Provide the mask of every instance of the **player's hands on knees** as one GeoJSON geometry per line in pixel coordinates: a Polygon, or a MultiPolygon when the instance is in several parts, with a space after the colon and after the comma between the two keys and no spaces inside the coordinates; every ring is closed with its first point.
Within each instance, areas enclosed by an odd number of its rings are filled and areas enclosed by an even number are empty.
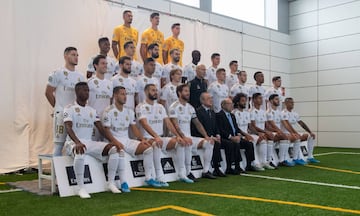
{"type": "Polygon", "coordinates": [[[188,146],[192,145],[192,139],[189,137],[184,137],[183,139],[185,143],[186,146],[188,146]]]}
{"type": "Polygon", "coordinates": [[[159,137],[155,137],[154,140],[155,144],[156,142],[157,147],[161,148],[163,144],[163,140],[159,137]]]}
{"type": "Polygon", "coordinates": [[[212,137],[206,137],[205,140],[209,142],[209,143],[213,145],[215,141],[214,140],[212,137]]]}
{"type": "Polygon", "coordinates": [[[149,147],[151,146],[151,143],[150,142],[146,140],[142,140],[141,142],[140,140],[140,144],[142,144],[149,147]]]}
{"type": "Polygon", "coordinates": [[[241,139],[241,137],[239,136],[233,136],[232,138],[231,136],[231,141],[236,142],[234,143],[239,143],[241,139]]]}
{"type": "Polygon", "coordinates": [[[294,136],[295,140],[300,139],[302,137],[297,133],[293,133],[292,135],[294,136]]]}
{"type": "Polygon", "coordinates": [[[271,140],[275,139],[274,138],[274,135],[270,132],[268,131],[264,132],[266,133],[266,137],[271,140]]]}
{"type": "Polygon", "coordinates": [[[77,154],[84,154],[86,149],[86,146],[82,143],[81,142],[76,144],[75,143],[74,152],[77,154]]]}
{"type": "Polygon", "coordinates": [[[259,143],[264,140],[267,140],[265,133],[258,133],[258,138],[259,136],[258,140],[258,144],[259,143]]]}
{"type": "Polygon", "coordinates": [[[248,134],[245,135],[245,140],[250,141],[248,142],[253,142],[254,140],[252,136],[248,134]]]}

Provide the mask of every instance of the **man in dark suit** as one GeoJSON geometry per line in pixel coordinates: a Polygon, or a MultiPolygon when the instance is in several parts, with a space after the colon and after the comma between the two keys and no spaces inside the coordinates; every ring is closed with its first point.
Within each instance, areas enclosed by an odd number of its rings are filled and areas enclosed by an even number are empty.
{"type": "Polygon", "coordinates": [[[242,136],[245,136],[245,133],[238,128],[235,117],[231,112],[233,108],[233,104],[231,98],[225,98],[221,103],[222,110],[216,114],[216,118],[221,137],[221,143],[225,150],[226,159],[227,165],[226,173],[233,174],[239,174],[245,172],[240,167],[241,156],[240,153],[240,148],[245,149],[245,153],[247,164],[251,164],[254,159],[254,151],[253,144],[249,142],[242,138],[242,136]],[[234,161],[235,165],[235,170],[232,169],[231,166],[234,161]]]}
{"type": "Polygon", "coordinates": [[[201,64],[196,66],[196,76],[193,80],[189,82],[190,90],[190,99],[189,103],[196,109],[200,106],[201,106],[200,99],[199,100],[201,93],[208,91],[207,90],[208,85],[206,80],[204,78],[206,73],[206,69],[205,65],[201,64]]]}
{"type": "MultiPolygon", "coordinates": [[[[196,110],[197,117],[205,129],[207,133],[208,136],[213,138],[215,142],[214,145],[212,161],[213,167],[214,168],[213,175],[216,176],[223,177],[227,176],[220,170],[221,155],[220,150],[221,148],[220,141],[221,143],[219,129],[218,131],[216,120],[216,114],[211,108],[213,104],[212,97],[209,93],[205,92],[204,92],[200,95],[200,99],[201,105],[196,110]]],[[[197,131],[195,127],[192,127],[192,135],[198,137],[202,137],[202,135],[197,131]]]]}

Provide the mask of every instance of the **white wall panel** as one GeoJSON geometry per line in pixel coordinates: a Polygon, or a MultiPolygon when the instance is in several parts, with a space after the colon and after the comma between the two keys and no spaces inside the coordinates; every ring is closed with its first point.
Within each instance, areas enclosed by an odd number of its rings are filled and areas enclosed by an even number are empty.
{"type": "Polygon", "coordinates": [[[292,30],[313,26],[317,25],[317,18],[318,14],[317,11],[312,11],[314,12],[305,13],[290,17],[289,22],[289,29],[292,30]]]}
{"type": "Polygon", "coordinates": [[[249,67],[265,69],[269,68],[270,64],[270,59],[268,55],[265,55],[254,53],[244,51],[243,54],[243,65],[249,67]]]}
{"type": "Polygon", "coordinates": [[[360,1],[356,1],[350,3],[324,9],[323,10],[319,10],[319,24],[320,24],[337,21],[339,20],[352,18],[357,17],[359,16],[360,6],[360,1]]]}
{"type": "Polygon", "coordinates": [[[360,42],[359,44],[360,38],[360,34],[355,34],[357,35],[352,35],[334,38],[330,39],[322,40],[319,41],[319,55],[334,53],[355,50],[360,50],[360,42]]]}
{"type": "Polygon", "coordinates": [[[270,38],[272,41],[281,42],[279,43],[289,44],[290,42],[290,36],[287,34],[286,34],[276,31],[271,30],[270,33],[270,38]]]}
{"type": "Polygon", "coordinates": [[[299,58],[313,56],[317,55],[317,42],[307,42],[309,43],[304,43],[290,46],[291,58],[299,58]]]}
{"type": "Polygon", "coordinates": [[[308,58],[304,58],[300,59],[290,60],[291,70],[292,73],[296,72],[300,72],[315,71],[317,70],[317,57],[310,57],[308,58]]]}
{"type": "Polygon", "coordinates": [[[359,110],[360,104],[360,100],[347,100],[343,101],[329,101],[319,102],[319,116],[334,116],[339,115],[337,116],[346,115],[352,115],[356,116],[356,115],[360,116],[360,108],[359,110]]]}
{"type": "Polygon", "coordinates": [[[274,56],[285,58],[288,59],[290,55],[289,48],[289,46],[284,44],[275,42],[271,42],[270,44],[271,48],[270,53],[273,57],[274,56]]]}
{"type": "Polygon", "coordinates": [[[121,1],[127,5],[135,6],[133,7],[139,6],[147,8],[156,8],[156,10],[164,12],[169,12],[169,8],[170,2],[161,0],[154,0],[150,1],[138,0],[123,0],[121,1]]]}
{"type": "Polygon", "coordinates": [[[353,18],[355,19],[351,19],[332,23],[321,25],[319,27],[319,37],[320,39],[324,39],[353,34],[360,33],[360,18],[353,18]]]}
{"type": "Polygon", "coordinates": [[[337,85],[331,86],[320,86],[319,89],[319,99],[320,101],[325,100],[339,100],[356,99],[360,99],[359,91],[360,87],[360,83],[356,83],[358,84],[337,85]]]}
{"type": "Polygon", "coordinates": [[[315,87],[307,87],[305,88],[291,88],[290,92],[291,94],[290,96],[294,98],[295,101],[303,102],[308,101],[316,101],[317,99],[317,88],[315,87]]]}
{"type": "Polygon", "coordinates": [[[243,38],[243,49],[247,51],[250,51],[264,54],[269,55],[270,48],[270,44],[269,40],[262,39],[247,35],[244,35],[243,38]]]}
{"type": "Polygon", "coordinates": [[[289,14],[290,16],[295,15],[301,13],[303,13],[315,10],[317,9],[317,1],[313,0],[300,0],[302,1],[297,1],[289,2],[289,14]]]}
{"type": "Polygon", "coordinates": [[[316,41],[318,36],[318,28],[316,25],[315,27],[311,27],[297,30],[291,31],[290,32],[290,38],[291,44],[303,43],[305,42],[316,41]]]}
{"type": "Polygon", "coordinates": [[[309,86],[313,87],[317,85],[317,72],[308,72],[306,73],[294,73],[290,74],[290,81],[291,85],[290,86],[295,88],[296,87],[305,87],[309,86]]]}
{"type": "Polygon", "coordinates": [[[360,148],[360,143],[357,141],[360,140],[360,133],[355,133],[349,132],[343,133],[345,132],[318,132],[318,136],[317,141],[319,146],[335,147],[352,148],[360,148]]]}
{"type": "MultiPolygon", "coordinates": [[[[178,16],[183,16],[191,18],[202,21],[203,22],[209,22],[209,13],[207,12],[201,11],[201,10],[190,7],[188,7],[184,5],[174,3],[170,3],[170,12],[173,14],[180,15],[178,16]]],[[[237,25],[236,28],[238,28],[239,27],[237,25]]],[[[241,28],[241,24],[240,26],[239,28],[241,28]]],[[[153,1],[148,1],[151,2],[153,1]]],[[[233,27],[235,28],[235,26],[233,27]]]]}
{"type": "Polygon", "coordinates": [[[243,23],[243,32],[246,34],[262,38],[266,39],[270,39],[270,30],[265,28],[247,23],[243,23]]]}
{"type": "Polygon", "coordinates": [[[271,65],[270,69],[273,71],[282,72],[290,73],[290,61],[286,59],[274,57],[271,57],[271,65]]]}
{"type": "Polygon", "coordinates": [[[352,52],[349,52],[333,54],[319,56],[319,70],[326,70],[339,68],[360,66],[360,60],[359,62],[360,56],[360,51],[356,51],[352,52]]]}
{"type": "Polygon", "coordinates": [[[347,131],[353,131],[360,132],[359,128],[360,116],[348,116],[344,117],[319,117],[318,122],[319,120],[319,131],[333,131],[338,132],[342,131],[346,132],[347,131]]]}
{"type": "MultiPolygon", "coordinates": [[[[242,30],[242,23],[241,21],[229,18],[223,16],[210,13],[209,19],[211,24],[212,24],[223,27],[231,29],[234,29],[241,32],[242,30]]],[[[196,14],[192,14],[195,15],[196,17],[196,14]]]]}
{"type": "Polygon", "coordinates": [[[350,2],[352,2],[355,0],[319,0],[319,9],[326,8],[326,7],[330,7],[343,4],[350,2]]]}
{"type": "Polygon", "coordinates": [[[349,83],[360,82],[360,67],[353,67],[355,68],[351,68],[339,69],[333,70],[319,71],[319,85],[329,85],[344,84],[349,83]]]}
{"type": "Polygon", "coordinates": [[[299,111],[299,114],[302,116],[312,117],[316,117],[317,113],[317,102],[296,102],[296,98],[294,98],[295,104],[295,110],[299,111]]]}

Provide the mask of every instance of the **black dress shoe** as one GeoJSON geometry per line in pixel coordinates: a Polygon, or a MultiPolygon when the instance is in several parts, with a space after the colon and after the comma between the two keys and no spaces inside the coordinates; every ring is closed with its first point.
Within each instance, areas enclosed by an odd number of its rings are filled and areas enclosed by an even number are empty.
{"type": "Polygon", "coordinates": [[[222,177],[226,177],[226,175],[218,168],[216,169],[214,169],[213,174],[215,176],[222,177]]]}
{"type": "Polygon", "coordinates": [[[225,174],[234,174],[234,171],[231,167],[230,169],[226,169],[225,174]]]}
{"type": "Polygon", "coordinates": [[[195,182],[196,182],[200,181],[190,172],[190,173],[187,177],[195,182]]]}
{"type": "Polygon", "coordinates": [[[248,173],[244,170],[240,168],[240,174],[246,174],[248,173]]]}
{"type": "Polygon", "coordinates": [[[214,177],[209,171],[205,173],[202,173],[202,178],[215,179],[216,179],[215,175],[214,177]]]}

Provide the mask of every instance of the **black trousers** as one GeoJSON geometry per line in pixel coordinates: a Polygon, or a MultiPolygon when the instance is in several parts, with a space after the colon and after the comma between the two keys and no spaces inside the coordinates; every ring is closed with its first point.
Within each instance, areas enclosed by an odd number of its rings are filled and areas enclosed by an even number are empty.
{"type": "Polygon", "coordinates": [[[240,144],[240,149],[244,149],[245,150],[245,154],[247,163],[247,165],[246,169],[250,169],[251,167],[251,162],[255,160],[254,149],[253,143],[243,139],[241,139],[240,144]]]}
{"type": "Polygon", "coordinates": [[[221,149],[222,147],[225,151],[227,168],[225,169],[229,170],[230,169],[232,164],[234,163],[235,165],[235,169],[240,169],[240,162],[242,159],[241,160],[240,149],[240,143],[232,142],[231,140],[222,138],[221,141],[221,149]]]}
{"type": "Polygon", "coordinates": [[[214,169],[219,168],[220,166],[220,162],[222,161],[221,154],[220,149],[221,151],[221,144],[219,142],[215,142],[214,145],[212,159],[212,165],[214,169]]]}

